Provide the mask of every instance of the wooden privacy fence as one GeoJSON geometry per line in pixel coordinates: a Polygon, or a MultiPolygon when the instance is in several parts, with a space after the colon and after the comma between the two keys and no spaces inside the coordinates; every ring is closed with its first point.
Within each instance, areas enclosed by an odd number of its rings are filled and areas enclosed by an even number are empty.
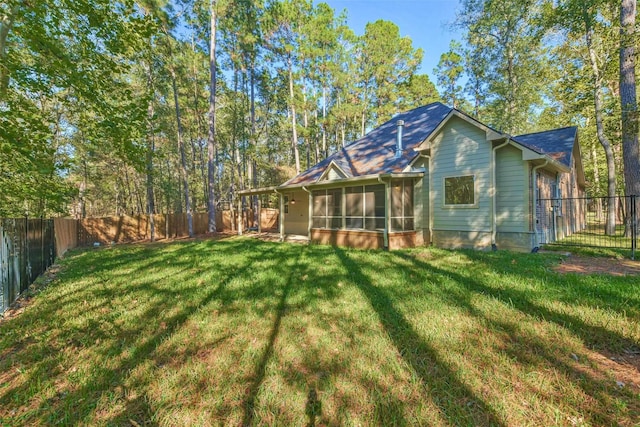
{"type": "MultiPolygon", "coordinates": [[[[150,218],[147,214],[137,216],[119,216],[95,218],[88,218],[79,220],[62,218],[55,218],[57,251],[61,256],[66,250],[79,246],[85,246],[97,243],[104,245],[114,243],[128,243],[149,240],[151,236],[150,229],[150,218]]],[[[188,236],[187,214],[157,214],[153,216],[156,239],[179,238],[188,236]]],[[[234,232],[237,228],[237,213],[230,211],[217,211],[216,216],[216,224],[218,232],[234,232]]],[[[278,224],[278,209],[261,209],[261,226],[263,230],[269,230],[276,229],[278,224]]],[[[206,234],[208,227],[208,213],[193,213],[193,229],[194,235],[206,234]]],[[[253,211],[248,210],[244,212],[243,224],[246,228],[255,225],[253,211]]]]}
{"type": "Polygon", "coordinates": [[[0,219],[0,313],[4,312],[29,285],[52,264],[55,258],[54,220],[18,218],[20,219],[0,219]]]}
{"type": "MultiPolygon", "coordinates": [[[[104,244],[136,242],[150,239],[150,219],[148,215],[92,218],[79,220],[66,218],[44,219],[0,219],[0,314],[4,312],[29,285],[52,264],[56,256],[62,256],[67,250],[80,246],[92,245],[96,243],[104,244]]],[[[159,214],[153,216],[156,239],[188,237],[187,214],[159,214]]],[[[234,232],[237,226],[237,213],[230,211],[218,211],[216,221],[219,232],[234,232]]],[[[261,209],[261,229],[270,231],[278,226],[278,209],[261,209]]],[[[193,231],[195,235],[206,234],[208,227],[208,213],[194,213],[193,218],[193,231]]],[[[248,210],[243,213],[243,223],[246,228],[256,226],[253,211],[248,210]]]]}

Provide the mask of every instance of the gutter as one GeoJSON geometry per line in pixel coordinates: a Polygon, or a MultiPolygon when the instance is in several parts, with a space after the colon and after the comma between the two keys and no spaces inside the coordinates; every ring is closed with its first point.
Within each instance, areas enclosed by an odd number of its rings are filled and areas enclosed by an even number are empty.
{"type": "Polygon", "coordinates": [[[379,178],[420,178],[424,176],[424,172],[403,172],[401,173],[395,173],[375,174],[363,175],[355,177],[310,183],[290,185],[291,186],[280,186],[275,188],[274,191],[289,190],[296,188],[300,188],[304,187],[311,188],[317,188],[341,186],[347,185],[353,182],[354,183],[364,181],[379,181],[379,178]]]}
{"type": "Polygon", "coordinates": [[[534,239],[534,247],[531,252],[537,252],[539,248],[538,233],[539,232],[538,227],[537,208],[538,192],[538,188],[536,184],[536,174],[537,170],[541,168],[546,166],[549,162],[547,159],[543,164],[539,165],[533,167],[532,172],[531,180],[533,187],[533,213],[534,239]]]}
{"type": "Polygon", "coordinates": [[[496,179],[496,154],[497,150],[504,147],[510,143],[511,139],[510,137],[507,137],[505,142],[492,148],[491,169],[491,173],[492,181],[491,185],[492,211],[492,225],[491,246],[493,251],[497,250],[496,242],[497,228],[497,202],[496,179]]]}

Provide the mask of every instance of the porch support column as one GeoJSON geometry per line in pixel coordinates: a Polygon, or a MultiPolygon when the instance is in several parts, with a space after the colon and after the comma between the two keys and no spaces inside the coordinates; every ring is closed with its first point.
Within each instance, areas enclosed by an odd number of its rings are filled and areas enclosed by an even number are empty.
{"type": "Polygon", "coordinates": [[[277,193],[279,196],[279,202],[280,207],[279,212],[279,222],[280,238],[280,242],[284,242],[284,234],[285,230],[284,225],[284,213],[285,207],[284,202],[284,198],[283,194],[279,193],[277,193]]]}
{"type": "Polygon", "coordinates": [[[390,180],[383,181],[381,176],[377,180],[385,185],[385,224],[383,232],[383,243],[384,249],[389,250],[389,241],[390,219],[391,196],[390,185],[390,180]]]}
{"type": "Polygon", "coordinates": [[[262,231],[261,224],[261,199],[259,195],[258,194],[256,207],[257,215],[257,229],[259,235],[262,231]]]}
{"type": "Polygon", "coordinates": [[[303,186],[302,189],[306,192],[308,193],[308,231],[308,241],[311,242],[311,235],[312,223],[313,211],[312,198],[312,194],[310,190],[307,187],[303,186]]]}
{"type": "Polygon", "coordinates": [[[243,233],[243,218],[242,201],[242,197],[239,197],[238,202],[238,235],[242,235],[243,233]]]}

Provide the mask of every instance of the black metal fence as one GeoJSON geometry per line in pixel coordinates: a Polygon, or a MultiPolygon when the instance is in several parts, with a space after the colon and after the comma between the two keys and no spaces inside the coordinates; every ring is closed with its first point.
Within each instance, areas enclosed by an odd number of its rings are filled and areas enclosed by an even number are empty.
{"type": "Polygon", "coordinates": [[[536,222],[535,227],[539,244],[550,245],[579,246],[607,248],[630,250],[631,256],[634,260],[638,242],[638,228],[640,224],[640,196],[619,196],[614,198],[598,197],[551,199],[539,199],[536,208],[536,222]]]}
{"type": "Polygon", "coordinates": [[[54,222],[50,219],[33,219],[21,218],[19,219],[0,219],[0,314],[4,312],[30,284],[52,264],[55,258],[55,247],[54,222]]]}

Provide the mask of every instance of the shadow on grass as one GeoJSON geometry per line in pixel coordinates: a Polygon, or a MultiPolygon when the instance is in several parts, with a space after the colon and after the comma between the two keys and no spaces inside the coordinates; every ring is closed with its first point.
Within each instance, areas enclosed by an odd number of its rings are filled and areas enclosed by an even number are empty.
{"type": "MultiPolygon", "coordinates": [[[[131,387],[139,391],[145,389],[146,383],[139,384],[130,375],[139,366],[151,360],[156,364],[163,363],[156,351],[157,347],[175,333],[199,310],[216,300],[224,306],[240,298],[265,298],[272,294],[272,290],[262,289],[258,292],[254,289],[228,291],[227,286],[230,282],[246,276],[257,262],[268,259],[276,263],[286,263],[292,252],[264,245],[247,249],[247,242],[237,241],[220,248],[209,248],[222,251],[221,258],[236,251],[246,255],[233,262],[229,261],[226,269],[220,269],[210,264],[202,266],[203,270],[212,270],[216,281],[189,288],[173,289],[142,280],[139,285],[122,289],[109,284],[109,272],[126,267],[128,263],[143,262],[136,274],[165,265],[167,260],[187,276],[193,267],[193,256],[184,258],[195,250],[192,242],[181,243],[167,254],[142,247],[129,256],[123,257],[121,251],[100,253],[100,259],[90,273],[79,268],[68,270],[64,276],[67,281],[81,280],[87,276],[104,278],[78,292],[64,292],[65,297],[48,300],[36,310],[29,311],[9,324],[3,325],[4,332],[11,328],[11,334],[19,335],[21,330],[27,330],[33,319],[54,325],[73,313],[62,314],[71,307],[82,307],[82,301],[105,300],[93,308],[85,327],[59,328],[52,340],[32,339],[28,333],[9,344],[11,348],[1,353],[0,366],[3,370],[15,369],[14,365],[23,363],[36,367],[27,371],[28,377],[18,386],[0,390],[0,406],[8,407],[14,405],[16,397],[23,399],[33,421],[36,416],[40,424],[81,424],[90,422],[100,399],[122,393],[127,379],[131,387]],[[99,342],[109,343],[104,347],[97,346],[94,350],[97,363],[77,385],[72,382],[73,373],[63,371],[64,361],[61,356],[64,350],[75,349],[79,351],[95,346],[99,342]],[[130,297],[124,300],[137,299],[150,303],[141,313],[136,315],[137,322],[123,326],[118,324],[111,314],[116,308],[112,301],[120,289],[130,297]],[[40,393],[57,383],[55,396],[47,399],[38,399],[34,393],[40,393]],[[160,320],[161,324],[149,334],[150,327],[160,320]]],[[[110,417],[107,423],[128,424],[132,421],[147,425],[154,425],[154,417],[144,393],[139,393],[134,399],[124,399],[123,409],[110,417]]],[[[280,308],[284,310],[290,283],[284,290],[280,308]]],[[[271,349],[277,335],[279,320],[271,338],[271,349]]],[[[265,355],[262,376],[271,350],[265,355]]],[[[255,387],[256,395],[259,382],[255,387]]]]}
{"type": "MultiPolygon", "coordinates": [[[[287,299],[290,293],[292,286],[292,271],[301,272],[296,266],[297,262],[293,262],[294,265],[289,267],[288,278],[281,292],[281,295],[276,310],[275,318],[273,323],[265,349],[255,369],[254,378],[248,390],[246,399],[243,403],[243,413],[242,426],[248,426],[253,424],[255,413],[255,406],[259,391],[265,377],[267,365],[273,354],[275,343],[281,328],[281,323],[287,309],[287,299]]],[[[301,252],[297,256],[296,261],[300,258],[301,252]]]]}
{"type": "MultiPolygon", "coordinates": [[[[479,321],[472,325],[480,330],[486,325],[495,331],[496,342],[507,336],[502,346],[464,355],[468,359],[506,355],[518,371],[537,372],[550,367],[576,381],[585,393],[593,397],[596,408],[585,412],[587,424],[615,424],[615,416],[606,412],[620,395],[624,403],[629,400],[628,391],[615,391],[605,380],[581,371],[566,354],[572,349],[521,327],[515,319],[499,318],[476,304],[483,298],[540,322],[557,325],[596,348],[613,343],[626,347],[634,342],[583,317],[559,311],[522,289],[502,285],[473,272],[494,270],[496,259],[508,265],[498,254],[459,253],[470,260],[469,269],[421,261],[412,252],[370,253],[336,248],[263,243],[250,239],[230,239],[216,242],[174,242],[166,246],[140,245],[121,250],[117,247],[78,255],[88,261],[62,273],[65,285],[35,307],[1,328],[14,337],[0,339],[0,379],[15,385],[0,388],[0,418],[9,412],[3,408],[31,407],[8,420],[46,424],[86,424],[97,421],[113,425],[170,423],[171,410],[179,410],[177,400],[191,380],[179,378],[171,400],[166,402],[146,390],[155,382],[148,376],[135,376],[136,370],[151,375],[176,374],[199,351],[220,348],[238,331],[221,327],[204,342],[190,342],[189,328],[199,321],[210,329],[224,315],[243,323],[245,312],[261,319],[260,328],[245,321],[259,345],[236,378],[233,391],[241,397],[231,397],[220,411],[212,402],[197,402],[187,415],[200,416],[213,407],[214,422],[234,418],[244,425],[260,424],[274,416],[283,425],[297,415],[296,425],[346,424],[359,418],[382,425],[412,424],[411,405],[395,389],[352,366],[351,352],[361,351],[362,339],[371,328],[379,335],[378,326],[371,327],[371,316],[361,320],[347,310],[323,311],[335,299],[347,307],[353,302],[340,299],[342,291],[356,296],[364,310],[381,324],[383,346],[404,362],[422,399],[434,403],[442,423],[477,425],[507,425],[495,394],[490,398],[467,383],[438,346],[425,339],[406,308],[415,302],[423,304],[433,297],[479,321]],[[300,405],[278,414],[277,404],[269,403],[272,374],[300,394],[300,405]],[[324,342],[302,346],[306,333],[295,324],[305,315],[318,334],[332,338],[343,335],[343,350],[336,358],[324,342]],[[93,355],[97,364],[74,384],[74,376],[62,354],[70,350],[93,355]],[[331,389],[339,375],[360,390],[365,403],[331,389]],[[76,314],[72,310],[87,310],[85,322],[65,322],[76,314]],[[127,387],[138,393],[131,398],[117,391],[127,387]],[[101,414],[112,400],[119,406],[106,415],[101,414]],[[123,313],[130,313],[134,320],[121,323],[123,313]],[[379,273],[391,276],[392,281],[380,280],[379,273]],[[296,352],[287,353],[286,345],[296,346],[296,352]],[[28,376],[23,380],[11,380],[19,375],[28,376]],[[270,274],[255,275],[257,269],[270,274]],[[274,361],[280,372],[273,373],[274,361]]],[[[578,303],[607,304],[620,310],[622,297],[609,288],[593,289],[578,303]]],[[[495,277],[519,276],[523,284],[532,279],[548,282],[548,272],[539,263],[530,268],[515,268],[495,277]]],[[[540,399],[559,402],[563,397],[546,395],[540,399]]],[[[218,378],[207,378],[203,386],[215,386],[218,378]]],[[[238,355],[247,349],[237,343],[238,355]]],[[[229,374],[221,369],[212,376],[229,374]]]]}
{"type": "MultiPolygon", "coordinates": [[[[460,381],[456,375],[433,348],[424,342],[423,338],[416,332],[411,324],[395,306],[392,298],[381,288],[374,285],[374,280],[366,274],[358,263],[352,259],[347,251],[337,247],[335,250],[342,264],[350,272],[355,283],[367,299],[379,318],[381,324],[392,341],[397,351],[420,379],[425,389],[435,394],[441,392],[444,398],[433,398],[445,419],[459,421],[463,420],[470,425],[492,425],[497,426],[504,425],[493,409],[486,404],[481,397],[476,395],[464,384],[460,381]]],[[[382,423],[403,424],[407,421],[396,418],[402,414],[392,410],[393,419],[382,419],[382,423]]]]}
{"type": "MultiPolygon", "coordinates": [[[[620,389],[604,372],[592,367],[593,374],[573,363],[572,353],[580,353],[580,349],[574,348],[564,342],[552,342],[522,330],[517,322],[491,316],[477,308],[472,301],[473,297],[491,298],[533,319],[553,323],[565,329],[582,340],[586,345],[601,349],[611,346],[615,348],[637,348],[638,343],[604,327],[589,324],[576,316],[556,311],[532,301],[527,293],[506,285],[494,284],[490,285],[475,277],[472,271],[467,272],[468,276],[453,268],[449,269],[440,268],[402,252],[394,252],[393,256],[403,261],[408,261],[420,278],[420,283],[432,283],[434,278],[446,276],[458,284],[457,289],[441,293],[439,297],[452,306],[461,308],[470,315],[479,319],[491,329],[506,332],[509,338],[502,351],[512,359],[533,369],[543,371],[549,368],[558,369],[587,395],[596,400],[599,405],[586,405],[582,409],[588,417],[586,423],[597,425],[614,425],[618,424],[617,415],[609,409],[615,404],[618,398],[633,401],[632,392],[620,389]]],[[[482,269],[491,271],[493,267],[487,255],[475,252],[468,252],[464,254],[475,263],[481,263],[485,265],[482,269]]],[[[534,276],[520,277],[523,283],[534,278],[541,278],[534,276]]]]}

